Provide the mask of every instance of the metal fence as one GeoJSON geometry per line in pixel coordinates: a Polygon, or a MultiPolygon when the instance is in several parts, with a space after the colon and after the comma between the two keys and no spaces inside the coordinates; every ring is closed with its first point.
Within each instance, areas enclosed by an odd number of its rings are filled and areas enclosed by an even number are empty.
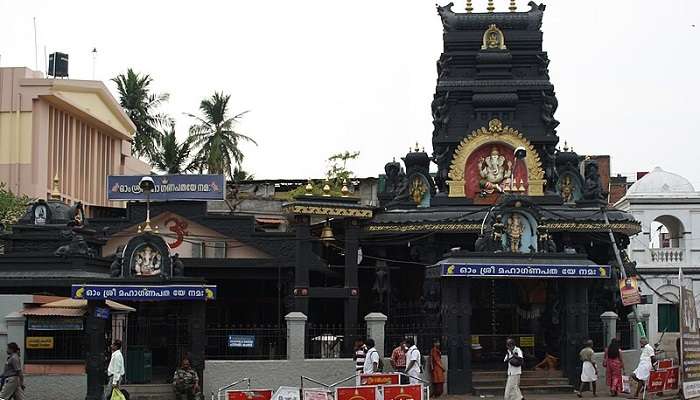
{"type": "Polygon", "coordinates": [[[207,359],[242,360],[264,360],[285,359],[287,355],[287,337],[286,326],[270,325],[228,325],[224,326],[210,327],[206,330],[207,343],[205,351],[207,359]]]}
{"type": "Polygon", "coordinates": [[[366,336],[366,325],[362,324],[346,327],[341,324],[336,325],[330,324],[317,324],[307,323],[306,329],[305,346],[305,358],[349,358],[353,356],[353,344],[356,339],[364,339],[366,336]]]}
{"type": "Polygon", "coordinates": [[[27,330],[27,338],[43,338],[43,340],[35,339],[30,340],[43,342],[45,346],[36,346],[46,348],[25,348],[25,361],[29,362],[54,361],[76,362],[85,360],[85,340],[86,336],[84,331],[69,331],[61,330],[43,331],[27,330]]]}
{"type": "Polygon", "coordinates": [[[433,343],[436,341],[445,342],[443,334],[442,326],[432,324],[396,323],[386,324],[385,331],[385,348],[388,354],[402,341],[407,338],[412,337],[422,354],[429,354],[433,343]]]}

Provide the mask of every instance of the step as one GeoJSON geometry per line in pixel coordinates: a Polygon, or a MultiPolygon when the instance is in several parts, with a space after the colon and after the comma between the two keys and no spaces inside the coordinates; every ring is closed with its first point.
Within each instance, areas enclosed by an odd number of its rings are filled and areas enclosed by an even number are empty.
{"type": "MultiPolygon", "coordinates": [[[[573,393],[575,389],[570,385],[542,385],[540,386],[521,386],[520,389],[523,394],[545,394],[568,393],[573,393]]],[[[474,394],[478,396],[485,395],[502,395],[505,389],[505,385],[501,386],[496,386],[491,385],[487,386],[474,386],[474,394]]]]}
{"type": "MultiPolygon", "coordinates": [[[[561,377],[521,377],[520,386],[534,386],[557,385],[568,385],[569,383],[568,379],[561,377]]],[[[497,379],[472,378],[472,382],[474,386],[486,386],[501,385],[505,387],[507,376],[503,376],[497,379]]]]}
{"type": "Polygon", "coordinates": [[[130,396],[130,400],[175,400],[175,395],[173,387],[171,384],[135,384],[131,385],[122,385],[122,387],[128,391],[130,396]]]}

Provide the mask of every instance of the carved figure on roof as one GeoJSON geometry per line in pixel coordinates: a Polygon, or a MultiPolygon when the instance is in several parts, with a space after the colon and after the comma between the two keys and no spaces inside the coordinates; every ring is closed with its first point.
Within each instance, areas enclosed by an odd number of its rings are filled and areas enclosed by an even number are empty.
{"type": "Polygon", "coordinates": [[[385,165],[386,182],[385,183],[385,192],[394,194],[398,192],[401,184],[402,175],[405,175],[403,169],[399,163],[394,160],[385,165]]]}
{"type": "Polygon", "coordinates": [[[554,94],[549,94],[542,90],[543,103],[542,108],[541,117],[550,133],[556,133],[555,129],[560,123],[554,118],[554,114],[558,107],[558,100],[554,94]]]}
{"type": "Polygon", "coordinates": [[[433,161],[438,165],[438,171],[435,177],[435,182],[438,189],[441,193],[447,193],[448,191],[447,182],[450,164],[453,156],[454,150],[453,146],[445,146],[441,148],[440,145],[434,145],[433,161]]]}
{"type": "Polygon", "coordinates": [[[528,4],[531,7],[529,11],[529,12],[542,11],[544,11],[546,7],[547,6],[543,4],[539,4],[539,5],[533,1],[528,2],[528,4]]]}
{"type": "Polygon", "coordinates": [[[559,175],[556,166],[556,159],[557,155],[556,148],[552,145],[545,145],[543,151],[544,155],[543,160],[545,176],[545,192],[550,193],[556,193],[556,184],[559,179],[559,175]]]}
{"type": "Polygon", "coordinates": [[[584,186],[582,196],[584,200],[599,200],[601,201],[605,199],[607,193],[604,191],[599,174],[597,161],[593,160],[586,161],[585,170],[585,175],[584,186]]]}
{"type": "Polygon", "coordinates": [[[450,29],[450,25],[447,18],[444,18],[448,15],[453,14],[455,13],[451,10],[455,3],[451,2],[444,6],[437,5],[436,3],[436,6],[438,13],[441,17],[441,18],[443,25],[444,30],[446,31],[450,29]]]}
{"type": "Polygon", "coordinates": [[[506,49],[504,37],[503,33],[495,24],[491,24],[488,29],[484,32],[482,45],[481,50],[504,50],[506,49]]]}
{"type": "Polygon", "coordinates": [[[437,67],[438,79],[445,79],[449,77],[449,69],[448,67],[453,58],[450,56],[445,55],[447,54],[442,54],[437,62],[437,67]]]}
{"type": "Polygon", "coordinates": [[[136,252],[134,256],[136,260],[135,263],[135,274],[138,276],[153,276],[161,273],[162,258],[159,252],[150,246],[146,245],[136,252]]]}
{"type": "Polygon", "coordinates": [[[409,190],[412,200],[417,204],[421,204],[423,200],[425,195],[429,190],[428,186],[424,181],[421,176],[417,175],[413,179],[409,190]]]}
{"type": "Polygon", "coordinates": [[[504,186],[511,182],[510,181],[512,170],[512,162],[508,160],[499,152],[498,148],[493,147],[489,156],[485,158],[480,157],[478,167],[481,178],[480,185],[483,191],[489,194],[493,193],[494,191],[503,192],[504,190],[504,186]]]}
{"type": "Polygon", "coordinates": [[[506,233],[508,238],[509,248],[510,252],[519,252],[522,237],[524,229],[524,227],[520,218],[516,213],[512,213],[508,219],[508,223],[506,229],[506,233]]]}
{"type": "Polygon", "coordinates": [[[118,247],[114,255],[114,259],[110,265],[110,277],[116,278],[122,276],[123,258],[124,245],[118,247]]]}
{"type": "Polygon", "coordinates": [[[574,191],[574,186],[570,175],[565,175],[560,183],[560,191],[562,198],[564,202],[569,203],[573,201],[574,191]]]}
{"type": "Polygon", "coordinates": [[[63,231],[61,234],[62,239],[68,239],[70,242],[59,247],[54,253],[54,255],[62,257],[67,257],[76,255],[80,255],[90,257],[95,257],[96,255],[95,250],[89,247],[83,235],[78,234],[71,230],[67,231],[63,231]]]}
{"type": "Polygon", "coordinates": [[[433,120],[434,129],[433,136],[440,134],[444,132],[449,122],[449,114],[447,111],[447,103],[449,99],[450,93],[449,92],[440,95],[436,95],[434,99],[431,104],[431,108],[433,120]]]}
{"type": "Polygon", "coordinates": [[[372,288],[373,292],[377,295],[377,300],[379,305],[383,307],[386,301],[390,291],[390,287],[389,276],[388,272],[385,266],[380,266],[376,269],[375,276],[375,281],[372,288]]]}

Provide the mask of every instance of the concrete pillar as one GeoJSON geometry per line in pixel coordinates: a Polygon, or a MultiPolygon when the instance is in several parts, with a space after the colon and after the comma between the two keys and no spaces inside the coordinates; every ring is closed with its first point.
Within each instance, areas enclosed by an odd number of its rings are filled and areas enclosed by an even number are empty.
{"type": "Polygon", "coordinates": [[[387,316],[381,313],[370,313],[365,316],[366,325],[367,329],[367,337],[374,339],[376,349],[383,358],[385,355],[384,349],[385,339],[385,325],[388,318],[387,316]]]}
{"type": "Polygon", "coordinates": [[[612,339],[616,337],[616,323],[618,316],[614,311],[608,311],[603,313],[600,317],[602,321],[604,329],[604,341],[603,345],[606,346],[610,343],[612,339]]]}
{"type": "Polygon", "coordinates": [[[287,360],[304,360],[305,354],[305,327],[307,319],[308,319],[306,315],[300,312],[292,312],[284,316],[287,324],[287,360]]]}
{"type": "Polygon", "coordinates": [[[14,342],[18,344],[20,348],[24,348],[25,344],[25,325],[26,317],[18,312],[13,312],[5,317],[6,324],[7,330],[7,343],[14,342]]]}
{"type": "Polygon", "coordinates": [[[631,343],[630,345],[631,349],[639,349],[640,347],[639,341],[640,337],[639,331],[637,325],[637,321],[638,323],[637,317],[634,312],[630,312],[627,317],[630,325],[630,335],[631,343]]]}

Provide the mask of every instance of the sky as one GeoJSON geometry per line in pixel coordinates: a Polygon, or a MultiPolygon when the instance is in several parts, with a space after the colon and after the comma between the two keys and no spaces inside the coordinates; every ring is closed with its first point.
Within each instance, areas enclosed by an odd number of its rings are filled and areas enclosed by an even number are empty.
{"type": "MultiPolygon", "coordinates": [[[[156,92],[170,93],[170,101],[161,109],[176,118],[178,135],[184,138],[193,121],[183,113],[197,113],[200,101],[215,91],[230,93],[233,113],[249,110],[237,128],[257,141],[258,145],[244,145],[244,168],[259,179],[322,177],[330,154],[347,150],[360,151],[360,159],[348,165],[357,177],[378,176],[386,162],[402,157],[417,142],[431,152],[432,128],[430,106],[437,78],[435,64],[442,50],[442,27],[433,0],[378,1],[374,0],[336,1],[243,0],[227,1],[93,1],[0,0],[0,66],[36,66],[33,21],[36,17],[39,69],[43,69],[45,52],[62,51],[70,55],[70,78],[103,80],[114,93],[116,87],[108,80],[129,68],[152,75],[156,92]],[[94,70],[92,48],[98,49],[94,70]]],[[[691,0],[638,0],[596,2],[548,0],[543,22],[544,48],[550,56],[550,76],[558,98],[558,135],[580,154],[611,154],[612,172],[627,175],[659,167],[685,176],[700,190],[700,168],[693,167],[700,154],[700,102],[696,99],[700,91],[700,2],[691,0]]],[[[486,1],[474,0],[475,11],[485,12],[486,1]]],[[[508,0],[496,0],[497,11],[506,11],[508,0]]],[[[461,10],[465,2],[459,0],[453,10],[461,10]]],[[[527,9],[526,1],[517,1],[519,9],[527,9]]]]}

